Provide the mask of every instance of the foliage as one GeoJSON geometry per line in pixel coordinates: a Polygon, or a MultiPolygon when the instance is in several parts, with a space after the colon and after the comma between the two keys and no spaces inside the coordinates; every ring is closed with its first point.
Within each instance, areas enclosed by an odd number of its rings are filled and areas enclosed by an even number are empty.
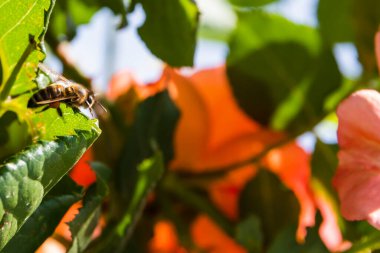
{"type": "MultiPolygon", "coordinates": [[[[350,93],[360,87],[374,87],[378,81],[375,51],[373,40],[380,24],[380,9],[378,0],[319,0],[317,10],[318,27],[298,24],[270,10],[283,2],[274,0],[228,0],[223,5],[238,18],[231,34],[206,25],[208,12],[199,1],[187,0],[95,0],[56,1],[52,0],[4,0],[0,7],[0,252],[45,252],[48,244],[54,242],[68,252],[188,252],[225,252],[304,252],[365,252],[379,249],[379,232],[364,221],[352,222],[344,219],[339,209],[339,197],[331,182],[340,164],[337,145],[324,142],[314,130],[321,124],[336,124],[334,117],[335,107],[350,93]],[[54,55],[63,66],[64,75],[90,89],[97,89],[89,76],[83,74],[62,48],[76,39],[79,31],[103,8],[109,8],[118,20],[114,26],[115,34],[129,26],[129,16],[136,11],[144,12],[145,20],[135,31],[155,59],[163,63],[161,78],[149,84],[139,83],[130,72],[114,73],[104,95],[96,96],[97,101],[91,109],[73,106],[71,98],[58,104],[28,108],[28,102],[36,91],[55,81],[40,65],[48,54],[54,55]],[[178,67],[194,67],[196,47],[202,36],[221,34],[229,41],[218,41],[229,48],[224,65],[187,73],[178,67]],[[349,42],[356,48],[363,71],[360,77],[349,79],[342,74],[334,51],[340,42],[349,42]],[[312,134],[317,143],[308,151],[302,148],[297,137],[306,133],[312,134]],[[208,28],[198,35],[198,29],[208,28]],[[107,111],[100,110],[99,102],[107,111]]],[[[365,140],[363,146],[369,149],[377,142],[365,140]]],[[[52,99],[47,93],[42,99],[52,99]]]]}

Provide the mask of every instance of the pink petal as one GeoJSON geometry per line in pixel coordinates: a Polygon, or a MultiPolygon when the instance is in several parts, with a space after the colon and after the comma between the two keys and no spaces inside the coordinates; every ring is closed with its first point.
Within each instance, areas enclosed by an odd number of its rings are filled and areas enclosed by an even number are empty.
{"type": "Polygon", "coordinates": [[[337,172],[333,180],[333,183],[338,193],[341,203],[341,211],[344,217],[350,220],[361,220],[366,219],[375,227],[380,228],[380,216],[379,212],[380,208],[380,94],[373,90],[362,90],[355,93],[340,104],[337,113],[339,119],[338,136],[338,140],[340,148],[339,157],[339,164],[337,172]]]}
{"type": "Polygon", "coordinates": [[[377,59],[377,63],[379,71],[379,75],[380,73],[380,29],[379,29],[375,36],[375,54],[377,59]]]}
{"type": "Polygon", "coordinates": [[[320,192],[316,190],[315,195],[315,201],[317,206],[320,211],[323,218],[322,224],[319,229],[319,233],[321,238],[323,242],[330,251],[335,252],[339,252],[344,251],[351,247],[351,243],[347,241],[343,241],[343,239],[338,223],[337,217],[332,205],[330,201],[320,192]]]}

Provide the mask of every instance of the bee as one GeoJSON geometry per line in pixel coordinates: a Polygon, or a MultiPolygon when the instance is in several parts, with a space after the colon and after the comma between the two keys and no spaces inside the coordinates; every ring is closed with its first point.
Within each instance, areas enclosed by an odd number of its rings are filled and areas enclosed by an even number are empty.
{"type": "Polygon", "coordinates": [[[91,114],[93,114],[93,108],[95,104],[98,104],[106,113],[106,109],[97,101],[93,92],[82,85],[71,81],[60,75],[55,73],[46,67],[45,65],[39,64],[40,69],[51,77],[53,83],[45,88],[39,90],[29,99],[27,107],[30,108],[35,108],[45,106],[45,108],[41,111],[43,111],[49,108],[53,108],[57,109],[59,115],[62,116],[62,113],[59,107],[60,103],[62,102],[74,108],[78,109],[81,107],[90,109],[91,114]]]}

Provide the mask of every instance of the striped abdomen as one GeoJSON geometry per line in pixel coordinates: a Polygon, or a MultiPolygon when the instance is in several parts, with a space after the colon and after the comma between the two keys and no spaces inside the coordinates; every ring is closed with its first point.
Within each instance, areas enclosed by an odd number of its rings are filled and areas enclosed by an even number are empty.
{"type": "Polygon", "coordinates": [[[68,92],[66,92],[66,88],[62,85],[52,85],[40,90],[32,96],[28,102],[28,106],[29,108],[33,108],[52,103],[58,101],[65,101],[66,99],[70,99],[72,94],[68,94],[68,92]]]}

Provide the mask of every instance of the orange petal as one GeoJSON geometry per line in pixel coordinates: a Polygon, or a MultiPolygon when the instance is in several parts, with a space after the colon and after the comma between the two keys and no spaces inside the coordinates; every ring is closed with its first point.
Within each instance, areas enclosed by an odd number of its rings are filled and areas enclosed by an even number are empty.
{"type": "Polygon", "coordinates": [[[210,253],[226,253],[224,252],[233,253],[243,253],[247,251],[224,233],[207,215],[201,215],[196,218],[191,227],[191,231],[194,242],[198,246],[200,250],[210,253]]]}
{"type": "Polygon", "coordinates": [[[344,241],[338,224],[338,219],[336,213],[333,208],[333,205],[329,199],[319,191],[316,191],[315,197],[316,203],[322,215],[323,221],[319,229],[319,234],[323,242],[330,251],[335,252],[341,252],[346,250],[351,247],[351,243],[347,241],[344,241]]]}
{"type": "Polygon", "coordinates": [[[58,241],[53,238],[49,237],[35,252],[36,253],[63,253],[67,252],[66,247],[58,241]]]}
{"type": "Polygon", "coordinates": [[[78,184],[84,187],[87,187],[96,181],[96,175],[89,164],[89,162],[93,161],[93,157],[92,150],[88,149],[73,168],[70,172],[70,177],[78,184]]]}
{"type": "Polygon", "coordinates": [[[254,166],[249,165],[236,170],[230,172],[223,178],[213,183],[209,187],[209,191],[210,197],[213,202],[225,215],[232,219],[238,219],[238,203],[240,194],[243,188],[247,182],[252,178],[256,171],[254,166]]]}
{"type": "Polygon", "coordinates": [[[183,76],[174,70],[170,72],[171,81],[170,86],[171,93],[181,113],[181,115],[175,135],[175,158],[171,166],[173,169],[190,170],[200,172],[210,168],[215,168],[238,162],[243,161],[262,151],[265,146],[279,140],[283,135],[265,130],[243,113],[233,96],[225,71],[224,67],[217,68],[201,71],[189,77],[183,76]]]}
{"type": "Polygon", "coordinates": [[[75,217],[79,212],[79,210],[82,206],[82,202],[80,201],[71,206],[62,219],[60,223],[55,230],[55,234],[56,233],[63,237],[67,240],[70,241],[71,239],[71,233],[69,227],[67,223],[73,220],[75,217]]]}
{"type": "Polygon", "coordinates": [[[294,143],[292,143],[278,149],[271,150],[267,155],[264,160],[265,163],[268,168],[279,176],[284,184],[293,191],[300,204],[299,224],[297,231],[297,241],[303,242],[306,236],[307,231],[307,227],[312,227],[315,223],[316,208],[314,203],[313,194],[310,188],[310,178],[309,155],[304,150],[294,143]]]}
{"type": "Polygon", "coordinates": [[[132,89],[135,89],[135,91],[138,95],[140,99],[145,99],[150,96],[152,96],[158,92],[162,91],[167,87],[168,79],[166,72],[165,71],[159,81],[148,84],[144,84],[136,80],[134,76],[128,70],[124,70],[112,76],[111,80],[109,84],[108,91],[106,95],[109,100],[115,100],[119,97],[123,95],[132,89]]]}
{"type": "Polygon", "coordinates": [[[162,220],[156,223],[154,227],[154,235],[150,242],[149,243],[149,250],[150,252],[161,253],[184,253],[187,251],[181,247],[178,241],[176,231],[174,227],[171,222],[162,220]]]}
{"type": "Polygon", "coordinates": [[[120,96],[127,92],[133,87],[140,85],[141,84],[137,81],[136,81],[132,74],[127,70],[125,70],[120,72],[113,75],[110,81],[106,95],[108,99],[113,100],[114,100],[120,96]]]}
{"type": "Polygon", "coordinates": [[[174,145],[175,153],[175,158],[171,165],[172,168],[192,168],[197,169],[203,165],[201,156],[205,151],[204,144],[208,136],[208,125],[207,118],[208,116],[204,109],[205,107],[204,101],[200,95],[196,90],[189,79],[178,74],[174,71],[170,72],[171,81],[169,90],[174,100],[181,111],[181,115],[176,129],[174,145]]]}

